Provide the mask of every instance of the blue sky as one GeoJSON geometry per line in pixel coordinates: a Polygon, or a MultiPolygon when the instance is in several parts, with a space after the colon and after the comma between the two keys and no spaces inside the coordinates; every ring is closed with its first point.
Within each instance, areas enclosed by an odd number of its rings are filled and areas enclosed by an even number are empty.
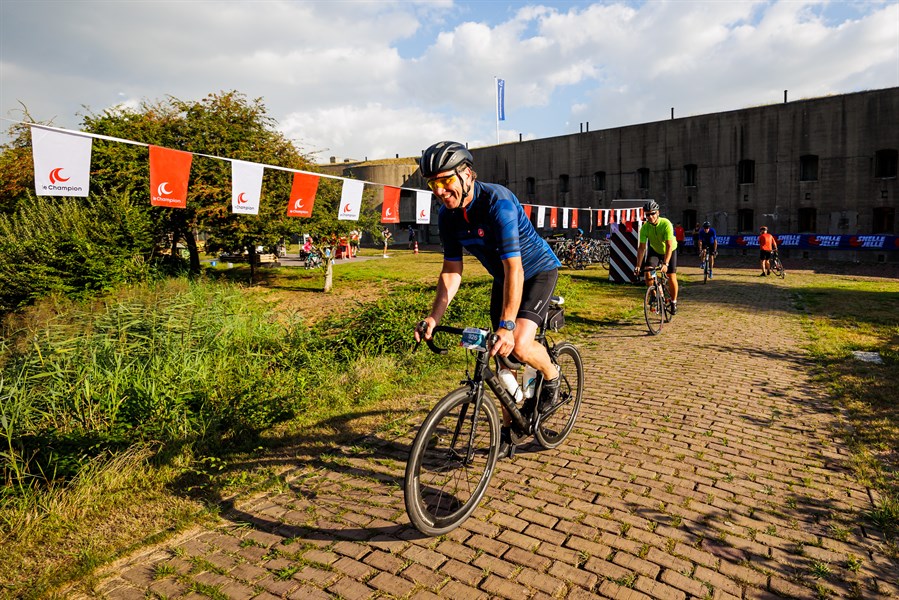
{"type": "Polygon", "coordinates": [[[433,141],[451,138],[477,147],[497,143],[493,77],[506,80],[506,120],[500,123],[499,142],[556,136],[577,132],[583,122],[595,130],[666,119],[701,114],[782,102],[785,88],[793,99],[899,86],[899,2],[744,1],[532,2],[409,0],[291,2],[271,0],[243,1],[167,0],[116,2],[93,0],[0,0],[0,117],[22,119],[21,102],[36,120],[78,129],[82,114],[166,98],[197,99],[218,91],[236,89],[251,98],[261,97],[281,130],[316,160],[416,156],[433,141]]]}

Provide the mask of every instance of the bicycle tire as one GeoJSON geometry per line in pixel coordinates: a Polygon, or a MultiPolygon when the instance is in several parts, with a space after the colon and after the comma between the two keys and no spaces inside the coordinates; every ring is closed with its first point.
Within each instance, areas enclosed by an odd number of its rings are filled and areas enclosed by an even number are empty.
{"type": "Polygon", "coordinates": [[[404,501],[410,521],[422,533],[429,536],[443,535],[459,526],[474,512],[485,494],[496,464],[500,442],[500,418],[494,402],[488,397],[483,398],[475,426],[475,450],[472,464],[465,464],[458,452],[459,447],[465,454],[473,421],[468,411],[473,407],[474,396],[468,386],[449,393],[436,404],[420,427],[411,448],[405,471],[404,486],[404,501]],[[453,437],[463,413],[462,426],[453,448],[453,437]]]}
{"type": "Polygon", "coordinates": [[[562,342],[554,347],[551,353],[553,360],[560,368],[560,375],[562,379],[560,386],[560,402],[547,416],[538,419],[534,434],[537,441],[543,448],[550,449],[559,446],[569,435],[575,424],[583,397],[584,381],[584,373],[583,362],[579,352],[575,346],[568,342],[562,342]]]}
{"type": "Polygon", "coordinates": [[[647,288],[644,300],[644,314],[647,326],[651,335],[658,335],[661,331],[665,315],[664,306],[664,296],[657,290],[655,284],[647,288]]]}
{"type": "Polygon", "coordinates": [[[703,283],[707,283],[710,271],[710,262],[707,260],[703,262],[703,272],[704,276],[703,283]]]}
{"type": "Polygon", "coordinates": [[[785,277],[785,271],[782,265],[778,260],[774,269],[775,273],[779,278],[784,279],[785,277]]]}

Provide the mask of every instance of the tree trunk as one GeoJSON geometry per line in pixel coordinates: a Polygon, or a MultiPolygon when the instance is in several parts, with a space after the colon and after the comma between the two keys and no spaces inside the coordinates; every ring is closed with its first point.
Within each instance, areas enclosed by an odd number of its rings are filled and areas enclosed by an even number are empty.
{"type": "Polygon", "coordinates": [[[255,272],[257,260],[257,256],[255,248],[255,244],[252,243],[248,245],[248,256],[250,268],[250,282],[251,284],[255,282],[255,272]]]}
{"type": "Polygon", "coordinates": [[[200,267],[200,261],[198,249],[195,237],[192,230],[187,230],[184,235],[185,240],[189,253],[190,268],[189,268],[191,275],[199,275],[201,270],[200,267]]]}
{"type": "Polygon", "coordinates": [[[323,292],[330,292],[333,286],[333,257],[329,255],[326,259],[325,278],[323,292]]]}
{"type": "Polygon", "coordinates": [[[178,254],[177,245],[181,234],[180,230],[176,228],[172,233],[172,239],[171,244],[169,261],[172,268],[174,269],[178,263],[178,254]]]}

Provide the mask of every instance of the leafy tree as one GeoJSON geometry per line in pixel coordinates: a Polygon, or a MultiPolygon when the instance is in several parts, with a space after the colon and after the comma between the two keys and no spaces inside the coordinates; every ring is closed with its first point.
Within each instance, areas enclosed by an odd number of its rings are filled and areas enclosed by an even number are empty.
{"type": "Polygon", "coordinates": [[[195,232],[202,230],[209,235],[206,251],[248,252],[253,266],[256,245],[272,246],[297,226],[287,222],[285,215],[291,180],[290,173],[266,170],[259,215],[236,215],[231,212],[231,175],[229,162],[199,155],[206,155],[305,170],[309,170],[309,162],[276,128],[260,98],[250,101],[235,90],[210,95],[199,101],[183,101],[171,97],[154,103],[143,102],[138,109],[117,107],[83,118],[86,131],[187,151],[194,154],[186,209],[149,207],[149,163],[146,148],[119,143],[95,143],[92,179],[102,189],[129,192],[153,214],[154,230],[158,242],[168,241],[173,251],[180,240],[184,240],[189,251],[191,272],[199,272],[200,262],[195,232]]]}
{"type": "MultiPolygon", "coordinates": [[[[17,123],[9,127],[8,132],[10,141],[0,147],[0,214],[9,214],[15,211],[19,203],[30,195],[34,189],[34,167],[29,126],[17,123]]],[[[32,121],[26,109],[23,108],[24,118],[28,121],[32,121]]]]}

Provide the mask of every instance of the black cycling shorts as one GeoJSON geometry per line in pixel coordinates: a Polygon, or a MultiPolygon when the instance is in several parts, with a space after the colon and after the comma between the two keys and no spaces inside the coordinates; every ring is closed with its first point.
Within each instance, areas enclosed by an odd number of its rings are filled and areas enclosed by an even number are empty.
{"type": "MultiPolygon", "coordinates": [[[[552,295],[558,278],[557,268],[537,274],[523,283],[522,298],[516,318],[525,318],[541,326],[549,307],[549,299],[552,295]]],[[[504,278],[495,278],[492,286],[490,311],[492,327],[496,329],[502,316],[504,278]]]]}
{"type": "Polygon", "coordinates": [[[762,250],[760,250],[760,260],[764,261],[765,260],[769,260],[772,256],[772,251],[762,250]]]}
{"type": "MultiPolygon", "coordinates": [[[[653,257],[657,258],[659,265],[664,261],[664,253],[657,253],[651,246],[647,244],[647,252],[644,258],[644,265],[650,264],[650,259],[653,257]]],[[[668,263],[667,274],[675,274],[677,270],[677,252],[672,252],[671,257],[668,263]]]]}

